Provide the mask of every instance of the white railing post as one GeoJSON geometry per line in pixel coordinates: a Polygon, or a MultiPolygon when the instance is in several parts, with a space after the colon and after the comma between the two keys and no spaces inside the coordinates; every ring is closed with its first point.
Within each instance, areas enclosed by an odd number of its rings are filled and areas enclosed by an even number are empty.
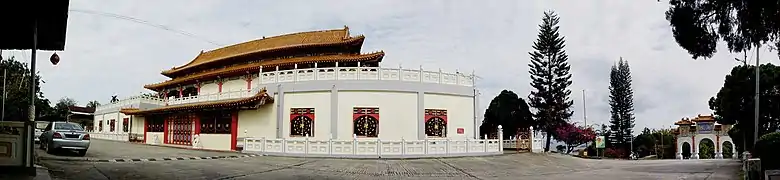
{"type": "Polygon", "coordinates": [[[503,130],[501,125],[499,125],[498,128],[498,136],[499,142],[502,142],[500,143],[499,144],[499,152],[503,151],[503,130]]]}
{"type": "Polygon", "coordinates": [[[309,152],[309,136],[307,133],[305,139],[304,145],[305,145],[304,151],[305,149],[305,156],[307,156],[309,152]]]}
{"type": "Polygon", "coordinates": [[[429,149],[428,151],[429,147],[429,142],[427,138],[424,140],[425,145],[424,146],[425,150],[424,148],[424,154],[426,154],[426,155],[430,153],[428,153],[429,149]]]}
{"type": "Polygon", "coordinates": [[[357,138],[356,134],[353,134],[353,144],[352,142],[353,148],[353,155],[357,154],[357,138]]]}
{"type": "Polygon", "coordinates": [[[334,80],[338,80],[340,75],[340,71],[339,64],[338,62],[335,62],[334,79],[334,80]]]}
{"type": "Polygon", "coordinates": [[[261,147],[260,151],[263,152],[265,152],[266,145],[266,141],[265,137],[262,137],[261,140],[261,147]]]}
{"type": "Polygon", "coordinates": [[[318,80],[318,78],[319,70],[318,65],[316,61],[314,64],[314,80],[318,80]]]}
{"type": "Polygon", "coordinates": [[[296,63],[295,65],[294,63],[293,77],[294,75],[293,82],[298,82],[298,64],[296,63]]]}
{"type": "Polygon", "coordinates": [[[423,79],[424,75],[424,71],[422,65],[420,65],[419,72],[419,73],[418,77],[420,78],[419,82],[424,82],[424,77],[423,79]]]}
{"type": "Polygon", "coordinates": [[[381,139],[377,138],[376,143],[377,143],[376,148],[377,146],[377,155],[380,156],[382,155],[382,146],[381,139]]]}
{"type": "Polygon", "coordinates": [[[286,153],[287,153],[287,140],[286,138],[282,138],[282,147],[283,151],[281,152],[286,153]]]}
{"type": "Polygon", "coordinates": [[[468,138],[465,138],[466,148],[466,153],[469,153],[470,151],[470,142],[468,138]]]}
{"type": "Polygon", "coordinates": [[[402,136],[401,140],[402,144],[401,145],[402,150],[401,152],[402,156],[405,156],[406,154],[406,150],[405,145],[406,147],[406,142],[404,138],[402,136]]]}
{"type": "Polygon", "coordinates": [[[441,68],[439,68],[438,76],[439,78],[438,77],[438,82],[439,84],[443,83],[442,78],[443,80],[443,74],[441,68]]]}
{"type": "Polygon", "coordinates": [[[445,142],[445,147],[446,145],[445,150],[445,154],[449,155],[450,154],[449,150],[450,144],[451,143],[449,138],[447,138],[445,142]]]}
{"type": "Polygon", "coordinates": [[[332,137],[329,137],[328,144],[328,154],[331,155],[333,154],[333,141],[332,137]]]}

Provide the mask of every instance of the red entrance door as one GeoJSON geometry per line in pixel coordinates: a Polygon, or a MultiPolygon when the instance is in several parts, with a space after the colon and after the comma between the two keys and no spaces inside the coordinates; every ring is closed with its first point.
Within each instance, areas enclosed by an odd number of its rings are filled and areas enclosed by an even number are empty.
{"type": "Polygon", "coordinates": [[[190,114],[183,114],[179,115],[175,115],[169,116],[167,123],[167,129],[166,129],[168,137],[165,137],[169,140],[166,142],[170,144],[181,145],[192,145],[192,138],[194,130],[194,126],[195,116],[190,114]]]}

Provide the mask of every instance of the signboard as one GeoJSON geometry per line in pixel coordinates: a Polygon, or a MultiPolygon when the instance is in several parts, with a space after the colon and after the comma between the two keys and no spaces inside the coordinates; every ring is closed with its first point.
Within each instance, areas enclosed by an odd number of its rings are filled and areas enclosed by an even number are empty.
{"type": "Polygon", "coordinates": [[[464,130],[465,132],[464,128],[457,128],[457,134],[464,134],[464,130]]]}
{"type": "Polygon", "coordinates": [[[604,136],[597,136],[595,140],[595,144],[596,148],[605,148],[605,141],[604,136]]]}
{"type": "Polygon", "coordinates": [[[714,127],[712,122],[698,122],[696,127],[697,129],[699,134],[708,134],[712,132],[714,127]]]}

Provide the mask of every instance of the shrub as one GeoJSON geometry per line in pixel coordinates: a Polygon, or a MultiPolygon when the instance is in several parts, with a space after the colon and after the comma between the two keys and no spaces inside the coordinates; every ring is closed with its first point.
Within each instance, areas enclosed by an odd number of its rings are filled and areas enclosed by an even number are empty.
{"type": "Polygon", "coordinates": [[[777,151],[780,147],[780,132],[774,132],[761,136],[756,144],[754,151],[753,156],[761,159],[761,165],[763,169],[780,169],[780,153],[774,152],[772,151],[777,151]]]}
{"type": "Polygon", "coordinates": [[[623,149],[619,148],[607,148],[604,153],[604,156],[610,158],[627,158],[628,156],[627,152],[623,149]]]}

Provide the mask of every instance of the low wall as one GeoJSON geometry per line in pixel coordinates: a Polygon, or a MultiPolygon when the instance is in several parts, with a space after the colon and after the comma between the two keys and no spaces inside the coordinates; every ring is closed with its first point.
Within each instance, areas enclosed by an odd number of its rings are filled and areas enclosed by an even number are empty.
{"type": "MultiPolygon", "coordinates": [[[[536,153],[540,153],[544,151],[543,144],[543,139],[536,138],[532,140],[531,148],[531,152],[536,153]]],[[[506,149],[517,149],[517,140],[503,140],[503,148],[506,149]]]]}
{"type": "Polygon", "coordinates": [[[407,158],[440,157],[478,156],[504,154],[501,140],[497,139],[481,140],[472,139],[456,140],[446,139],[424,140],[397,140],[393,141],[376,139],[377,140],[329,140],[285,139],[244,138],[243,152],[280,156],[309,157],[364,158],[407,158]]]}
{"type": "Polygon", "coordinates": [[[24,166],[23,161],[23,157],[25,152],[23,151],[24,141],[21,134],[25,132],[23,122],[0,122],[0,167],[6,168],[8,166],[24,166]]]}
{"type": "Polygon", "coordinates": [[[198,137],[193,140],[193,147],[198,148],[216,150],[223,150],[227,151],[231,150],[231,134],[199,134],[194,137],[198,137]]]}
{"type": "Polygon", "coordinates": [[[125,142],[129,141],[129,133],[121,133],[123,134],[115,133],[98,133],[90,132],[89,134],[91,139],[111,140],[114,141],[121,141],[125,142]]]}

